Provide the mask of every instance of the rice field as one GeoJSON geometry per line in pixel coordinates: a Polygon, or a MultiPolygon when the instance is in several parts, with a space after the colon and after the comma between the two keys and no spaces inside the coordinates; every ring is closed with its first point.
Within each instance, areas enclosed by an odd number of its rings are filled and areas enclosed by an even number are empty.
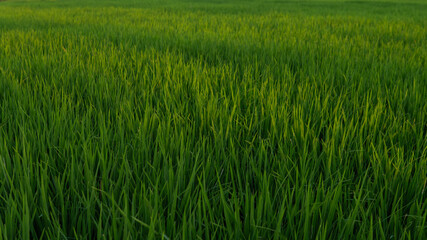
{"type": "Polygon", "coordinates": [[[0,239],[427,239],[427,1],[341,1],[179,0],[89,0],[10,0],[0,2],[0,239]]]}

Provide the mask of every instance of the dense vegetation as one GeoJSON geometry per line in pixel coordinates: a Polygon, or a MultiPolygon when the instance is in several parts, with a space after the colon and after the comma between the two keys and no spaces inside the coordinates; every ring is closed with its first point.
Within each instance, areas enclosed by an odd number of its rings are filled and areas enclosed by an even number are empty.
{"type": "Polygon", "coordinates": [[[344,239],[427,239],[427,42],[427,1],[406,1],[395,2],[293,1],[262,2],[258,1],[86,1],[12,1],[0,2],[0,238],[9,239],[344,239]]]}

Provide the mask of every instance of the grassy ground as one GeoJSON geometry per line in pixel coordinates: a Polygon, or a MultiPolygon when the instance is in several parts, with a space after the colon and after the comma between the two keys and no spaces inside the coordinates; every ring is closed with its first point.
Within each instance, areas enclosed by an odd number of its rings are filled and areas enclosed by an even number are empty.
{"type": "Polygon", "coordinates": [[[427,239],[427,3],[426,1],[181,1],[36,1],[0,1],[0,239],[337,239],[427,239]]]}

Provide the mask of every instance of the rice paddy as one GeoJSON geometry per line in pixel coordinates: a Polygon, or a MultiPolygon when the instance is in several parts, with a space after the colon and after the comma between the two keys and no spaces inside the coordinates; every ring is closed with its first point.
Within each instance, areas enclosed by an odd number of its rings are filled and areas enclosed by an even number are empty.
{"type": "Polygon", "coordinates": [[[0,2],[0,239],[427,239],[427,1],[238,1],[168,0],[154,1],[9,0],[0,2]]]}

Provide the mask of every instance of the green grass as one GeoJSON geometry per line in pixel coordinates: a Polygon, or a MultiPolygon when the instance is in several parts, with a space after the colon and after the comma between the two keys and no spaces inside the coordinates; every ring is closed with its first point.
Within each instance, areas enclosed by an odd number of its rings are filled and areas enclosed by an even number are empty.
{"type": "Polygon", "coordinates": [[[0,1],[0,239],[427,239],[427,50],[427,2],[423,1],[219,1],[71,1],[0,1]]]}

